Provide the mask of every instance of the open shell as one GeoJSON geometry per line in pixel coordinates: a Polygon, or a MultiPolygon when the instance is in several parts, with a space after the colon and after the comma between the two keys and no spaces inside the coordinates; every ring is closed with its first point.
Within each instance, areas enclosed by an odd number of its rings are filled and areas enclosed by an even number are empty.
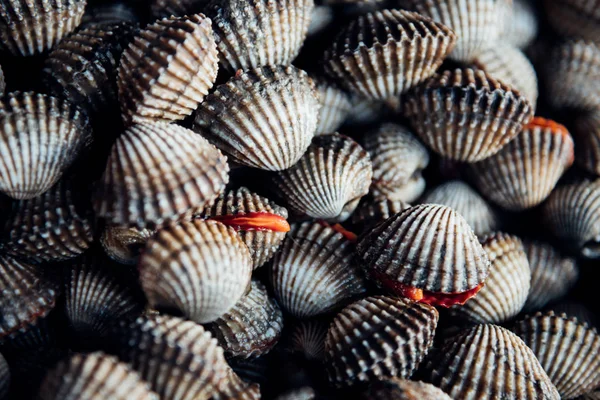
{"type": "Polygon", "coordinates": [[[373,383],[363,395],[362,398],[366,400],[421,400],[425,399],[446,400],[452,400],[449,396],[440,389],[430,384],[423,382],[397,378],[390,378],[373,383]]]}
{"type": "Polygon", "coordinates": [[[600,12],[600,1],[596,0],[544,0],[544,6],[548,20],[554,29],[564,36],[569,37],[580,37],[586,40],[596,41],[600,41],[600,12]]]}
{"type": "Polygon", "coordinates": [[[316,134],[327,134],[336,132],[346,119],[352,110],[352,104],[350,95],[338,87],[338,86],[323,79],[316,79],[317,85],[317,90],[319,94],[319,101],[321,105],[318,124],[316,130],[316,134]]]}
{"type": "Polygon", "coordinates": [[[134,227],[112,226],[106,226],[100,238],[100,243],[105,253],[113,260],[122,264],[133,265],[137,263],[140,255],[147,242],[157,231],[149,229],[139,229],[134,227]]]}
{"type": "Polygon", "coordinates": [[[595,175],[600,177],[600,111],[594,111],[577,117],[573,125],[572,133],[576,144],[575,149],[575,163],[582,168],[595,175]]]}
{"type": "Polygon", "coordinates": [[[371,198],[370,196],[365,197],[352,215],[352,222],[353,228],[358,234],[368,232],[378,225],[394,215],[403,211],[411,206],[404,202],[390,200],[384,197],[371,198]]]}

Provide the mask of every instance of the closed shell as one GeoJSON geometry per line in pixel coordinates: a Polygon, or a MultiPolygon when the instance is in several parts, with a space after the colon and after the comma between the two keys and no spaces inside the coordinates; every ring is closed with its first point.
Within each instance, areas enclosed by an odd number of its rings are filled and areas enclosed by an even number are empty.
{"type": "Polygon", "coordinates": [[[520,49],[526,49],[534,40],[538,33],[539,25],[537,16],[533,5],[527,0],[513,0],[513,4],[511,12],[506,14],[505,19],[503,32],[501,34],[502,40],[520,49]]]}
{"type": "Polygon", "coordinates": [[[391,378],[373,383],[363,395],[364,400],[421,400],[425,399],[446,400],[452,400],[449,396],[440,389],[430,384],[423,382],[397,378],[391,378]]]}
{"type": "Polygon", "coordinates": [[[148,241],[157,231],[149,229],[139,229],[134,227],[112,226],[106,226],[100,238],[100,243],[105,253],[113,260],[122,264],[132,265],[136,264],[143,249],[148,241]]]}
{"type": "Polygon", "coordinates": [[[600,1],[596,0],[545,0],[544,5],[548,19],[554,29],[564,36],[571,37],[578,37],[596,42],[600,41],[600,1]]]}
{"type": "Polygon", "coordinates": [[[410,207],[410,205],[402,201],[396,200],[396,201],[383,197],[372,198],[368,196],[360,203],[356,210],[352,215],[352,221],[353,229],[358,233],[368,232],[376,226],[396,214],[401,212],[410,207]]]}
{"type": "Polygon", "coordinates": [[[572,133],[576,144],[575,149],[575,163],[582,168],[596,176],[600,176],[600,111],[595,111],[577,117],[573,125],[572,133]]]}
{"type": "Polygon", "coordinates": [[[316,134],[326,134],[336,132],[344,122],[350,113],[352,108],[351,97],[344,91],[335,85],[323,79],[317,79],[317,90],[319,94],[319,101],[321,105],[318,124],[316,130],[316,134]]]}
{"type": "Polygon", "coordinates": [[[5,399],[9,393],[11,376],[9,366],[5,358],[0,353],[0,399],[5,399]]]}

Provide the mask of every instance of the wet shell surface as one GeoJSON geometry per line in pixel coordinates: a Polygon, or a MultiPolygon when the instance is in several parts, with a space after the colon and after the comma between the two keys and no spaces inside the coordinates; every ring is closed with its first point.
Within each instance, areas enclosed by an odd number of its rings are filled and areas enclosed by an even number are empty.
{"type": "Polygon", "coordinates": [[[326,354],[325,362],[330,382],[337,386],[348,386],[362,382],[368,382],[393,377],[408,378],[419,366],[432,344],[438,320],[438,311],[430,306],[401,299],[383,296],[366,297],[348,306],[335,317],[329,328],[325,343],[326,354]]]}
{"type": "Polygon", "coordinates": [[[275,297],[282,308],[294,316],[301,318],[313,317],[341,307],[366,290],[364,281],[354,259],[354,244],[341,233],[326,225],[315,222],[308,222],[292,226],[280,250],[274,257],[270,273],[270,278],[275,297]]]}
{"type": "Polygon", "coordinates": [[[183,214],[212,203],[224,189],[228,181],[229,168],[225,156],[207,141],[190,130],[176,125],[158,124],[133,125],[121,135],[113,146],[96,196],[95,208],[98,216],[106,219],[110,224],[135,226],[139,228],[153,228],[168,221],[179,219],[183,214]]]}
{"type": "Polygon", "coordinates": [[[354,213],[352,215],[352,222],[353,230],[357,233],[367,232],[394,215],[401,212],[410,207],[406,202],[390,200],[384,197],[380,197],[376,198],[366,197],[361,202],[354,213]]]}
{"type": "Polygon", "coordinates": [[[336,132],[346,119],[352,110],[352,104],[350,95],[335,85],[323,79],[317,79],[317,90],[319,94],[319,101],[321,105],[318,124],[316,130],[316,134],[327,134],[336,132]]]}
{"type": "Polygon", "coordinates": [[[143,249],[148,241],[157,231],[149,229],[139,229],[134,227],[110,226],[106,226],[100,238],[100,243],[105,253],[113,260],[122,264],[132,265],[136,264],[143,249]]]}
{"type": "Polygon", "coordinates": [[[252,270],[252,263],[248,249],[234,229],[215,221],[194,220],[162,229],[148,242],[139,262],[140,280],[144,292],[151,307],[161,310],[181,312],[188,318],[199,323],[205,323],[215,321],[229,311],[245,293],[250,284],[250,277],[252,270]]]}
{"type": "Polygon", "coordinates": [[[150,11],[153,18],[158,19],[168,18],[172,16],[181,17],[188,15],[195,14],[202,11],[204,7],[208,4],[209,0],[152,0],[150,3],[150,11]]]}
{"type": "Polygon", "coordinates": [[[292,352],[302,354],[307,360],[323,360],[325,355],[325,341],[330,321],[327,319],[318,319],[314,318],[308,320],[298,321],[289,334],[289,348],[292,352]]]}
{"type": "Polygon", "coordinates": [[[86,0],[35,0],[31,1],[19,0],[5,0],[0,3],[0,47],[17,56],[29,56],[42,53],[52,48],[64,37],[74,30],[79,24],[84,13],[87,2],[86,0]]]}
{"type": "Polygon", "coordinates": [[[533,116],[533,110],[528,100],[517,91],[487,75],[483,70],[457,69],[437,74],[421,85],[417,87],[406,96],[405,112],[413,127],[424,142],[436,152],[448,159],[470,162],[479,161],[496,153],[519,133],[533,116]]]}
{"type": "Polygon", "coordinates": [[[15,199],[30,199],[38,196],[50,189],[61,177],[63,173],[74,161],[91,140],[91,132],[88,126],[88,120],[81,110],[65,101],[44,94],[13,92],[0,101],[0,152],[3,156],[0,165],[0,191],[15,199]]]}
{"type": "Polygon", "coordinates": [[[137,400],[159,400],[158,395],[150,390],[148,384],[141,379],[139,375],[126,364],[121,362],[115,357],[99,352],[87,354],[76,353],[61,361],[48,372],[40,389],[39,394],[41,400],[71,400],[94,399],[137,400]]]}
{"type": "Polygon", "coordinates": [[[575,163],[582,168],[596,176],[600,176],[600,111],[595,111],[580,116],[576,118],[572,131],[573,136],[576,144],[575,149],[575,163]]]}
{"type": "Polygon", "coordinates": [[[542,203],[550,194],[565,170],[571,166],[574,160],[574,145],[572,137],[564,126],[552,121],[537,117],[530,122],[516,138],[494,155],[482,161],[469,165],[470,174],[474,182],[481,192],[494,203],[508,210],[519,211],[534,207],[542,203]]]}
{"type": "Polygon", "coordinates": [[[568,37],[578,37],[596,42],[600,41],[600,2],[597,0],[545,0],[544,7],[549,21],[553,28],[561,34],[568,37]]]}
{"type": "Polygon", "coordinates": [[[305,72],[294,67],[270,66],[238,73],[225,84],[218,86],[214,92],[206,98],[195,113],[194,130],[205,137],[226,153],[239,164],[272,171],[284,170],[296,163],[310,144],[316,130],[320,105],[318,94],[312,81],[305,72]]]}
{"type": "Polygon", "coordinates": [[[527,48],[537,36],[539,25],[535,10],[532,4],[527,0],[513,0],[512,11],[506,14],[504,24],[504,29],[501,34],[502,40],[518,48],[523,49],[527,48]]]}
{"type": "Polygon", "coordinates": [[[306,36],[314,5],[314,0],[254,0],[248,1],[226,0],[213,0],[203,11],[213,22],[213,27],[218,48],[221,66],[231,73],[239,69],[246,70],[268,65],[289,65],[298,54],[306,36]]]}
{"type": "Polygon", "coordinates": [[[9,393],[11,376],[9,366],[5,358],[0,354],[0,399],[5,399],[9,393]]]}
{"type": "Polygon", "coordinates": [[[425,399],[446,400],[452,400],[449,396],[440,389],[428,383],[397,378],[390,378],[373,383],[363,395],[362,398],[366,400],[421,400],[425,399]]]}
{"type": "Polygon", "coordinates": [[[469,400],[478,399],[482,400],[492,398],[496,399],[551,400],[559,400],[560,396],[550,379],[533,353],[519,337],[505,328],[489,324],[482,324],[466,330],[446,341],[438,353],[436,358],[428,363],[427,369],[431,371],[428,380],[448,394],[451,398],[469,400]]]}
{"type": "Polygon", "coordinates": [[[595,328],[590,327],[574,318],[568,318],[565,314],[557,315],[551,312],[546,314],[538,313],[516,323],[512,329],[534,353],[560,394],[562,399],[571,399],[597,388],[600,384],[600,336],[595,328]]]}
{"type": "Polygon", "coordinates": [[[359,239],[356,252],[363,261],[367,275],[381,286],[397,294],[419,301],[447,307],[457,303],[462,304],[478,292],[488,274],[490,263],[488,256],[464,218],[450,207],[432,204],[426,204],[409,208],[393,216],[359,239]]]}
{"type": "Polygon", "coordinates": [[[372,166],[368,153],[359,145],[348,137],[337,134],[316,136],[311,145],[303,156],[294,166],[277,174],[274,179],[280,194],[292,210],[310,217],[343,221],[349,217],[356,207],[361,197],[368,193],[372,177],[372,166]]]}
{"type": "Polygon", "coordinates": [[[118,92],[125,123],[171,122],[184,119],[192,113],[202,101],[216,80],[218,68],[218,54],[211,27],[211,21],[202,14],[196,14],[178,18],[172,18],[160,20],[146,27],[133,41],[122,55],[118,72],[118,92]]]}
{"type": "Polygon", "coordinates": [[[384,100],[401,94],[433,75],[454,46],[456,35],[447,27],[419,14],[401,10],[383,10],[359,16],[351,22],[338,34],[333,43],[324,55],[324,67],[328,75],[337,80],[354,93],[376,100],[384,100]]]}

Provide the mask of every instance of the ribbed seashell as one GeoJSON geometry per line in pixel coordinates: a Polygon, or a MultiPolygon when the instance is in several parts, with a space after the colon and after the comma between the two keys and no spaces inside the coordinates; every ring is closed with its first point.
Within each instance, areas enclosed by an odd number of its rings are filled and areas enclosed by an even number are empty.
{"type": "Polygon", "coordinates": [[[87,6],[80,25],[80,29],[91,24],[113,24],[125,22],[135,23],[139,22],[139,18],[133,4],[130,2],[125,2],[118,0],[106,3],[102,2],[94,2],[87,6]]]}
{"type": "Polygon", "coordinates": [[[583,303],[577,301],[567,300],[563,300],[559,302],[546,307],[545,312],[553,311],[555,315],[559,315],[564,313],[569,318],[576,318],[581,323],[585,323],[592,327],[596,327],[598,324],[598,319],[595,313],[583,303]]]}
{"type": "Polygon", "coordinates": [[[536,311],[541,309],[548,304],[563,297],[575,284],[579,276],[579,272],[575,259],[561,254],[553,247],[549,244],[537,241],[525,241],[524,246],[526,251],[531,272],[531,280],[530,291],[526,303],[524,307],[524,311],[536,311]]]}
{"type": "Polygon", "coordinates": [[[497,43],[492,46],[476,54],[472,62],[476,67],[483,70],[495,79],[516,89],[528,99],[533,109],[535,109],[538,97],[538,84],[537,75],[535,69],[529,60],[523,52],[509,44],[497,43]]]}
{"type": "Polygon", "coordinates": [[[39,392],[39,400],[74,400],[97,399],[132,400],[159,400],[158,395],[150,390],[148,384],[141,379],[139,375],[126,364],[121,362],[115,357],[99,352],[87,354],[76,353],[61,361],[47,373],[39,392]]]}
{"type": "Polygon", "coordinates": [[[499,217],[495,211],[477,192],[464,182],[457,180],[452,180],[438,186],[421,198],[420,202],[424,204],[438,204],[447,206],[452,208],[462,215],[477,236],[483,236],[498,229],[500,224],[499,217]]]}
{"type": "Polygon", "coordinates": [[[372,384],[369,388],[362,396],[363,399],[367,400],[421,400],[425,399],[438,400],[452,400],[449,396],[440,389],[428,383],[397,378],[389,378],[384,380],[378,381],[372,384]]]}
{"type": "Polygon", "coordinates": [[[600,176],[600,111],[594,111],[577,117],[574,122],[572,132],[576,144],[575,149],[575,163],[582,168],[591,173],[600,176]]]}
{"type": "Polygon", "coordinates": [[[4,93],[4,91],[6,87],[4,75],[1,65],[0,66],[0,98],[4,93]]]}
{"type": "Polygon", "coordinates": [[[419,366],[432,344],[439,316],[435,308],[425,304],[414,303],[405,299],[382,296],[374,296],[365,298],[349,305],[335,317],[329,328],[325,343],[326,353],[325,362],[330,382],[337,386],[348,386],[362,382],[368,382],[393,377],[409,378],[419,366]]]}
{"type": "Polygon", "coordinates": [[[480,290],[491,266],[488,256],[464,218],[450,207],[432,204],[426,204],[409,208],[393,216],[360,238],[357,247],[357,254],[362,258],[367,275],[381,286],[398,294],[415,300],[446,307],[456,304],[462,304],[480,290]]]}
{"type": "Polygon", "coordinates": [[[336,132],[344,122],[352,109],[351,96],[344,91],[333,84],[323,79],[317,79],[317,90],[319,94],[319,101],[321,105],[320,110],[318,124],[316,130],[316,134],[327,134],[336,132]]]}
{"type": "Polygon", "coordinates": [[[11,377],[9,366],[5,358],[0,353],[0,399],[5,399],[9,393],[11,377]]]}
{"type": "Polygon", "coordinates": [[[35,0],[31,1],[21,0],[5,0],[0,3],[0,49],[4,49],[16,56],[29,56],[42,53],[52,48],[64,37],[74,30],[79,24],[84,13],[87,2],[86,0],[35,0]]]}
{"type": "Polygon", "coordinates": [[[352,215],[352,221],[353,229],[358,233],[368,232],[376,226],[394,215],[403,211],[411,206],[403,201],[391,200],[384,197],[372,198],[366,197],[359,205],[352,215]]]}
{"type": "Polygon", "coordinates": [[[272,263],[270,277],[275,297],[282,308],[294,316],[301,318],[313,317],[341,307],[354,298],[365,292],[365,284],[354,258],[354,244],[343,235],[325,224],[307,222],[292,226],[280,250],[275,256],[272,263]]]}
{"type": "Polygon", "coordinates": [[[600,258],[600,178],[594,181],[583,181],[579,183],[566,184],[555,189],[549,197],[543,207],[543,217],[552,234],[570,246],[582,256],[588,258],[600,258]]]}
{"type": "Polygon", "coordinates": [[[372,177],[372,168],[368,153],[359,145],[348,137],[337,134],[316,136],[307,151],[294,166],[277,174],[274,179],[281,196],[287,203],[292,210],[310,217],[342,221],[348,218],[358,204],[361,197],[368,193],[372,177]]]}
{"type": "Polygon", "coordinates": [[[428,363],[427,368],[431,371],[428,381],[440,388],[452,398],[464,400],[487,399],[560,400],[559,394],[534,354],[518,336],[506,329],[492,324],[482,324],[466,330],[446,341],[433,360],[428,363]]]}
{"type": "Polygon", "coordinates": [[[325,353],[325,341],[330,321],[321,319],[308,319],[310,320],[298,321],[289,333],[289,348],[292,352],[302,354],[307,360],[323,360],[325,353]]]}
{"type": "Polygon", "coordinates": [[[548,19],[554,29],[564,36],[571,37],[580,37],[586,40],[596,41],[600,41],[600,2],[597,0],[545,0],[544,5],[548,19]]]}
{"type": "Polygon", "coordinates": [[[301,387],[287,392],[280,395],[275,398],[275,400],[311,400],[315,399],[316,395],[315,390],[310,387],[304,386],[306,387],[301,387]]]}
{"type": "Polygon", "coordinates": [[[550,312],[544,314],[538,313],[516,323],[512,329],[531,349],[555,386],[563,399],[571,399],[588,392],[600,386],[600,336],[595,328],[590,327],[574,318],[569,319],[565,314],[559,315],[550,312]]]}
{"type": "Polygon", "coordinates": [[[106,226],[100,238],[100,243],[105,253],[113,260],[123,264],[132,265],[137,264],[140,255],[147,242],[157,231],[149,229],[140,229],[133,227],[111,226],[106,226]]]}
{"type": "Polygon", "coordinates": [[[194,130],[204,136],[238,163],[248,166],[273,171],[283,170],[292,166],[302,155],[310,144],[316,130],[320,105],[318,94],[312,81],[305,72],[294,67],[268,66],[235,74],[226,84],[219,86],[200,106],[195,114],[194,130]]]}
{"type": "Polygon", "coordinates": [[[123,361],[129,363],[161,398],[167,400],[201,400],[208,399],[212,396],[228,373],[229,367],[217,342],[201,325],[175,317],[154,315],[139,318],[132,322],[122,321],[112,328],[107,338],[106,347],[123,361]]]}
{"type": "Polygon", "coordinates": [[[424,142],[436,152],[446,158],[459,161],[474,162],[492,156],[517,135],[533,116],[533,110],[528,100],[517,91],[487,75],[483,70],[457,69],[436,75],[409,93],[403,104],[405,114],[410,120],[413,127],[424,142]]]}
{"type": "Polygon", "coordinates": [[[469,321],[477,323],[500,323],[510,320],[520,312],[526,301],[529,293],[531,276],[527,255],[520,239],[516,236],[498,232],[490,235],[482,240],[482,244],[491,262],[490,272],[485,285],[475,297],[461,306],[452,307],[453,313],[469,321]]]}
{"type": "Polygon", "coordinates": [[[206,323],[214,321],[221,317],[233,307],[245,293],[250,284],[252,264],[248,249],[234,229],[215,221],[194,220],[167,227],[158,231],[156,235],[149,240],[139,262],[140,280],[144,292],[151,307],[160,309],[175,310],[183,314],[188,318],[199,323],[206,323]]]}
{"type": "Polygon", "coordinates": [[[244,187],[234,190],[230,190],[221,195],[212,206],[203,210],[202,217],[218,221],[235,229],[240,237],[248,247],[253,263],[253,269],[260,267],[274,255],[290,228],[286,220],[288,216],[287,210],[268,199],[252,192],[244,187]]]}
{"type": "Polygon", "coordinates": [[[419,14],[401,10],[383,10],[359,16],[341,31],[324,55],[324,68],[328,75],[340,81],[348,90],[374,100],[385,100],[399,95],[433,75],[435,71],[453,48],[457,38],[449,28],[419,14]]]}
{"type": "Polygon", "coordinates": [[[63,173],[73,162],[91,139],[91,132],[88,126],[88,118],[76,107],[58,98],[31,92],[12,92],[0,101],[0,152],[3,156],[0,165],[0,191],[15,199],[29,199],[40,195],[50,189],[61,177],[63,173]]]}
{"type": "Polygon", "coordinates": [[[195,14],[187,16],[160,20],[148,26],[136,36],[122,55],[118,72],[118,93],[124,120],[127,124],[155,122],[170,122],[184,119],[192,113],[202,101],[216,80],[218,68],[218,54],[211,27],[211,21],[202,14],[195,14]]]}
{"type": "Polygon", "coordinates": [[[231,73],[240,69],[245,70],[270,65],[289,65],[298,54],[306,36],[314,4],[314,0],[255,0],[249,1],[227,0],[213,0],[203,11],[213,22],[213,27],[217,44],[221,66],[231,73]]]}
{"type": "Polygon", "coordinates": [[[255,383],[248,383],[243,380],[230,368],[227,368],[226,377],[221,382],[218,391],[214,392],[211,397],[211,400],[260,400],[261,398],[260,386],[255,383]]]}
{"type": "Polygon", "coordinates": [[[187,212],[211,204],[224,189],[228,181],[229,166],[221,152],[204,139],[190,130],[173,124],[150,124],[134,125],[125,131],[113,145],[94,205],[98,216],[106,218],[109,224],[134,226],[152,229],[168,221],[178,219],[187,212]]]}
{"type": "Polygon", "coordinates": [[[369,153],[373,168],[373,177],[370,192],[375,197],[385,197],[393,201],[399,200],[410,203],[419,198],[425,189],[426,183],[421,173],[429,163],[429,154],[425,147],[410,130],[400,125],[389,123],[385,123],[373,131],[369,132],[363,140],[365,150],[369,153]]]}
{"type": "Polygon", "coordinates": [[[150,3],[150,11],[153,18],[158,19],[168,18],[172,16],[181,17],[202,12],[204,7],[208,4],[209,0],[152,0],[150,3]]]}
{"type": "Polygon", "coordinates": [[[540,204],[548,197],[563,174],[572,164],[574,160],[574,145],[572,137],[564,126],[553,121],[542,118],[536,117],[527,125],[519,135],[494,155],[476,163],[469,165],[470,175],[478,189],[489,199],[496,204],[508,210],[519,211],[531,208],[540,204]]]}
{"type": "Polygon", "coordinates": [[[513,0],[512,11],[505,15],[504,29],[501,35],[502,41],[512,45],[520,49],[525,49],[531,44],[538,34],[538,21],[534,7],[528,0],[513,0]]]}

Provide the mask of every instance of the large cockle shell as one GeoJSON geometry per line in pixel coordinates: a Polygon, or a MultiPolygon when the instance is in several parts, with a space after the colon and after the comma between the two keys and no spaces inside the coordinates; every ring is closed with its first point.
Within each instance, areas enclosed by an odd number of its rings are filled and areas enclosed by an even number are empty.
{"type": "Polygon", "coordinates": [[[157,231],[150,229],[139,229],[134,227],[120,226],[106,226],[100,238],[100,243],[104,251],[110,258],[118,263],[132,265],[136,264],[143,249],[148,241],[157,231]]]}
{"type": "Polygon", "coordinates": [[[315,136],[310,147],[297,163],[289,169],[279,172],[275,178],[275,182],[281,194],[291,209],[297,212],[314,218],[333,219],[342,221],[348,218],[357,205],[361,197],[368,193],[372,177],[372,168],[368,153],[359,145],[348,137],[337,134],[315,136]]]}
{"type": "Polygon", "coordinates": [[[438,320],[438,312],[434,307],[397,298],[382,296],[375,296],[362,299],[344,308],[334,319],[329,328],[325,343],[326,353],[325,362],[330,382],[337,386],[348,386],[362,382],[368,382],[393,377],[408,378],[419,366],[432,344],[438,320]]]}
{"type": "Polygon", "coordinates": [[[238,73],[225,84],[219,86],[200,106],[195,114],[194,130],[203,135],[238,163],[252,167],[275,171],[286,169],[295,164],[306,150],[316,130],[320,105],[318,95],[313,82],[305,72],[294,67],[270,66],[238,73]]]}
{"type": "Polygon", "coordinates": [[[203,8],[208,4],[209,0],[152,0],[150,3],[150,9],[152,17],[156,19],[168,18],[172,16],[181,17],[197,13],[203,11],[203,8]]]}
{"type": "Polygon", "coordinates": [[[431,76],[440,65],[454,46],[456,35],[447,27],[419,14],[401,10],[384,10],[359,16],[340,32],[324,56],[325,71],[333,78],[338,80],[349,90],[371,99],[384,100],[397,96],[431,76]]]}
{"type": "Polygon", "coordinates": [[[367,275],[381,286],[397,294],[419,301],[447,307],[457,303],[462,304],[478,292],[488,274],[490,263],[486,253],[464,218],[451,208],[433,204],[426,204],[409,208],[393,216],[360,238],[357,247],[357,253],[362,258],[367,275]]]}
{"type": "Polygon", "coordinates": [[[359,269],[354,260],[354,244],[343,235],[327,225],[316,222],[308,222],[292,226],[292,230],[288,234],[280,250],[273,259],[270,278],[275,296],[282,308],[294,316],[301,318],[311,317],[328,312],[339,307],[365,291],[365,285],[359,269]]]}
{"type": "Polygon", "coordinates": [[[151,307],[180,312],[193,321],[205,323],[214,321],[230,310],[241,298],[250,284],[252,265],[249,250],[234,229],[215,221],[194,220],[167,227],[161,230],[148,242],[139,262],[140,282],[151,307]]]}
{"type": "MultiPolygon", "coordinates": [[[[501,34],[502,40],[518,48],[523,49],[527,48],[537,36],[539,25],[534,6],[527,0],[513,0],[512,11],[505,14],[504,29],[501,34]]],[[[494,45],[498,45],[497,41],[494,45]]]]}
{"type": "Polygon", "coordinates": [[[118,72],[118,92],[124,119],[127,124],[155,122],[168,122],[182,120],[193,112],[202,101],[216,80],[218,68],[218,55],[210,20],[201,14],[193,14],[185,17],[160,20],[146,27],[133,41],[122,55],[118,72]]]}
{"type": "Polygon", "coordinates": [[[595,175],[600,177],[600,111],[594,111],[577,117],[573,125],[572,133],[576,144],[575,149],[575,163],[582,168],[595,175]]]}
{"type": "Polygon", "coordinates": [[[361,397],[366,400],[422,400],[426,399],[437,400],[452,400],[449,396],[440,389],[430,384],[423,382],[397,378],[390,378],[384,380],[378,381],[372,384],[369,388],[361,397]]]}
{"type": "Polygon", "coordinates": [[[88,120],[81,110],[65,101],[44,94],[13,92],[0,101],[0,152],[3,156],[0,162],[0,190],[14,199],[28,199],[39,196],[53,186],[91,140],[91,132],[88,126],[88,120]]]}
{"type": "Polygon", "coordinates": [[[390,200],[384,197],[371,198],[370,196],[366,196],[361,202],[355,211],[352,215],[352,220],[353,229],[358,233],[368,232],[376,226],[396,214],[401,212],[410,207],[410,205],[404,202],[390,200]]]}
{"type": "Polygon", "coordinates": [[[519,133],[533,116],[532,107],[527,99],[517,91],[486,74],[483,70],[457,69],[437,74],[409,93],[404,104],[406,114],[409,118],[413,127],[424,142],[435,151],[444,157],[454,160],[470,162],[479,161],[496,153],[519,133]]]}
{"type": "Polygon", "coordinates": [[[586,323],[580,322],[575,318],[568,318],[565,314],[559,315],[550,312],[545,314],[540,313],[530,316],[516,323],[512,329],[532,350],[560,394],[562,399],[571,399],[597,388],[600,384],[600,336],[595,328],[589,327],[586,323]]]}
{"type": "Polygon", "coordinates": [[[336,132],[346,119],[352,110],[352,104],[350,95],[338,87],[338,86],[323,79],[316,79],[317,85],[317,90],[319,94],[319,101],[321,105],[318,123],[316,130],[316,134],[327,134],[336,132]]]}
{"type": "Polygon", "coordinates": [[[9,366],[5,358],[0,354],[0,399],[5,399],[9,393],[11,376],[9,366]]]}
{"type": "Polygon", "coordinates": [[[171,220],[176,220],[192,210],[212,203],[217,196],[223,191],[228,180],[229,167],[221,152],[200,136],[181,126],[159,123],[151,124],[133,125],[118,138],[111,151],[103,177],[99,185],[99,192],[96,197],[95,208],[98,216],[106,218],[109,224],[153,228],[171,220]]]}
{"type": "Polygon", "coordinates": [[[554,29],[563,35],[569,37],[579,37],[588,40],[600,42],[600,2],[597,0],[545,0],[544,4],[548,20],[554,29]]]}

